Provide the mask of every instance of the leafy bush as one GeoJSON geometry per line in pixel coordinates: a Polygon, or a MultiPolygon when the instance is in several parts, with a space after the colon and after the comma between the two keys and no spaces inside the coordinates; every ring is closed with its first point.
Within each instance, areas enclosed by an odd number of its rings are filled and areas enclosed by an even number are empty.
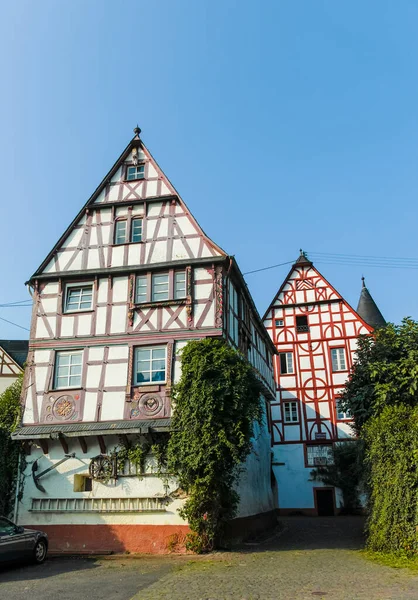
{"type": "Polygon", "coordinates": [[[234,487],[241,465],[251,450],[251,441],[254,420],[261,422],[262,416],[260,385],[250,364],[222,340],[213,339],[188,342],[182,352],[182,374],[180,382],[173,389],[174,413],[172,423],[172,431],[168,445],[168,470],[177,477],[179,484],[189,495],[180,514],[187,520],[193,533],[188,537],[187,548],[197,552],[210,550],[221,536],[225,524],[236,515],[239,497],[234,487]]]}
{"type": "Polygon", "coordinates": [[[363,435],[366,442],[366,458],[369,470],[369,514],[367,526],[367,546],[369,550],[394,554],[399,553],[409,556],[417,555],[418,548],[418,409],[406,405],[385,407],[380,415],[370,420],[363,428],[363,435]]]}
{"type": "Polygon", "coordinates": [[[20,398],[23,376],[21,376],[0,395],[0,515],[10,516],[13,510],[17,479],[18,465],[19,458],[21,454],[21,443],[11,439],[11,434],[16,428],[18,424],[20,413],[20,398]]]}

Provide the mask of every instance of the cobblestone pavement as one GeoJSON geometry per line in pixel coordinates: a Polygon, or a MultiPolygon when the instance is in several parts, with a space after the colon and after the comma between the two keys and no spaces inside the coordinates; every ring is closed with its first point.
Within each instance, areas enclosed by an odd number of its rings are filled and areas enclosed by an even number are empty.
{"type": "Polygon", "coordinates": [[[68,557],[48,560],[44,565],[5,567],[0,568],[0,600],[76,600],[240,600],[304,600],[317,598],[327,600],[418,600],[418,576],[408,571],[386,567],[365,560],[359,551],[362,546],[362,519],[345,517],[333,518],[294,518],[282,519],[283,531],[277,536],[258,544],[244,546],[234,552],[220,552],[205,556],[190,556],[75,558],[68,557]]]}
{"type": "Polygon", "coordinates": [[[318,598],[333,600],[418,600],[418,576],[404,570],[397,570],[372,563],[364,559],[358,551],[362,545],[362,518],[334,518],[293,518],[283,519],[284,532],[276,538],[259,546],[246,546],[245,552],[220,553],[201,561],[192,560],[164,577],[135,596],[135,600],[303,600],[318,598]]]}

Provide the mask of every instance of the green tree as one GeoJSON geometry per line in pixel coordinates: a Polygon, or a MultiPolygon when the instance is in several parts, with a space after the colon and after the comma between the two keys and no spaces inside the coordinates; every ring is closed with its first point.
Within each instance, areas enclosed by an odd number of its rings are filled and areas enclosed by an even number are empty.
{"type": "Polygon", "coordinates": [[[21,443],[11,440],[11,434],[17,427],[20,415],[20,398],[23,376],[21,376],[0,395],[0,515],[10,516],[13,509],[17,478],[18,463],[21,452],[21,443]]]}
{"type": "Polygon", "coordinates": [[[182,373],[180,381],[173,389],[174,414],[172,422],[172,431],[168,445],[168,468],[177,478],[181,487],[189,495],[180,514],[188,521],[193,533],[188,539],[188,548],[198,552],[210,550],[221,536],[225,524],[236,515],[239,499],[233,484],[237,481],[242,463],[250,452],[254,421],[262,422],[262,411],[260,385],[250,364],[222,340],[210,339],[189,342],[182,352],[182,373]]]}
{"type": "Polygon", "coordinates": [[[334,445],[333,452],[333,456],[334,460],[333,464],[320,466],[311,471],[311,479],[314,481],[320,481],[327,485],[341,489],[343,500],[343,506],[341,512],[344,514],[356,514],[360,508],[359,496],[361,487],[363,467],[362,460],[362,456],[363,450],[361,441],[357,441],[341,442],[334,445]]]}
{"type": "Polygon", "coordinates": [[[418,405],[418,322],[406,317],[399,326],[391,324],[377,330],[373,336],[361,336],[358,341],[358,347],[356,360],[352,374],[345,388],[341,401],[342,408],[353,415],[355,429],[358,434],[366,422],[372,417],[378,416],[386,406],[406,405],[413,406],[418,405]]]}

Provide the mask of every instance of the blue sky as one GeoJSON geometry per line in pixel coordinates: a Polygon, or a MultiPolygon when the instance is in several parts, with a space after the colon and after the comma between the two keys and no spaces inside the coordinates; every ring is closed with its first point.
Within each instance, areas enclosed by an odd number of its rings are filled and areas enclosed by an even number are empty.
{"type": "MultiPolygon", "coordinates": [[[[235,255],[243,272],[292,260],[301,247],[312,253],[418,258],[417,241],[418,39],[416,35],[418,3],[406,0],[399,3],[381,0],[362,2],[267,0],[256,3],[245,0],[169,0],[112,2],[108,0],[24,1],[0,5],[0,68],[2,83],[0,102],[1,237],[3,252],[0,304],[27,299],[25,284],[133,135],[132,128],[139,122],[143,139],[207,233],[228,252],[235,255]]],[[[397,322],[406,314],[417,318],[418,274],[414,269],[373,268],[366,265],[339,264],[325,259],[314,263],[351,304],[357,304],[363,274],[386,319],[397,322]]],[[[259,311],[263,313],[289,269],[285,266],[246,277],[259,311]]],[[[0,317],[29,328],[30,308],[0,308],[0,317]]],[[[21,338],[29,334],[0,320],[0,338],[21,338]]]]}

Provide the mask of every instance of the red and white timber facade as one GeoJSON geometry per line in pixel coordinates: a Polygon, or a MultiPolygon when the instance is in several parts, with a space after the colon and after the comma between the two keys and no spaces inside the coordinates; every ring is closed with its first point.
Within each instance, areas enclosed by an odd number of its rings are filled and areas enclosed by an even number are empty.
{"type": "MultiPolygon", "coordinates": [[[[152,455],[148,457],[142,478],[131,465],[118,465],[108,457],[125,442],[147,439],[151,442],[169,431],[171,414],[170,389],[180,376],[181,364],[179,352],[189,340],[212,336],[227,339],[231,345],[241,350],[256,368],[263,386],[266,410],[275,393],[272,358],[275,349],[261,321],[235,261],[207,237],[143,143],[137,127],[135,136],[29,282],[34,301],[29,351],[23,391],[24,410],[22,424],[13,437],[25,441],[29,454],[22,500],[17,505],[18,523],[47,530],[52,549],[68,551],[123,551],[164,552],[189,529],[177,512],[184,500],[174,480],[157,477],[152,455]]],[[[274,508],[271,481],[270,434],[267,423],[258,433],[239,484],[241,499],[239,518],[265,515],[274,508]]]]}
{"type": "Polygon", "coordinates": [[[302,513],[316,515],[334,514],[342,504],[338,489],[328,488],[319,482],[310,481],[310,471],[319,465],[328,464],[332,459],[332,444],[352,438],[351,417],[339,409],[338,400],[353,364],[358,336],[371,334],[373,329],[344,299],[320,273],[302,252],[264,316],[264,323],[279,353],[275,357],[276,400],[271,405],[273,469],[276,478],[278,495],[276,502],[282,514],[302,513]]]}

